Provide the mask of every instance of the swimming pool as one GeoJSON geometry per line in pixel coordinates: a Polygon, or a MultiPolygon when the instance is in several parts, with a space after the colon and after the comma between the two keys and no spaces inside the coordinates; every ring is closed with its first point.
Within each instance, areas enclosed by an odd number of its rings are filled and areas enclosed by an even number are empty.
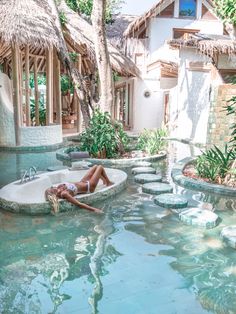
{"type": "MultiPolygon", "coordinates": [[[[62,213],[57,216],[41,216],[33,217],[8,213],[0,210],[0,313],[79,313],[126,314],[189,313],[193,314],[208,313],[236,313],[236,251],[223,245],[219,235],[224,226],[236,224],[236,200],[216,195],[187,190],[177,186],[172,183],[175,191],[187,197],[191,207],[203,202],[212,203],[221,219],[220,223],[216,228],[207,230],[182,224],[179,220],[177,214],[154,205],[151,195],[142,193],[140,186],[134,182],[130,169],[128,167],[129,183],[127,190],[112,199],[95,205],[105,210],[105,215],[101,216],[82,210],[74,212],[62,213]]],[[[1,185],[19,178],[21,168],[27,168],[33,164],[41,170],[46,170],[48,166],[59,165],[54,152],[38,154],[16,154],[0,153],[1,185]]],[[[170,181],[171,167],[176,160],[198,153],[197,149],[181,143],[171,142],[167,160],[160,161],[155,166],[161,168],[164,179],[170,181]]]]}

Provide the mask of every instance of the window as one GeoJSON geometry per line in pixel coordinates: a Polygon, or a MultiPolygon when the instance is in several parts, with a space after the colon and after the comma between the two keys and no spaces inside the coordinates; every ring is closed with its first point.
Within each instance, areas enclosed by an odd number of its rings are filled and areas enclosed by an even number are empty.
{"type": "Polygon", "coordinates": [[[196,34],[201,31],[200,30],[194,29],[187,29],[177,28],[173,28],[173,38],[176,39],[182,38],[183,39],[187,39],[189,38],[191,34],[196,34]]]}
{"type": "Polygon", "coordinates": [[[191,18],[196,17],[196,0],[180,0],[179,15],[181,17],[191,18]]]}

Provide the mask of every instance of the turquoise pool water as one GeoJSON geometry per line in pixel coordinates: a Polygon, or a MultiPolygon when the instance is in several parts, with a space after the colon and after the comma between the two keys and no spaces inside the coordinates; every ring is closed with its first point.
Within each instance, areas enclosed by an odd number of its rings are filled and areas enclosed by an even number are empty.
{"type": "MultiPolygon", "coordinates": [[[[95,205],[105,210],[105,215],[101,216],[82,210],[51,216],[41,216],[33,217],[18,215],[0,211],[0,313],[74,313],[85,314],[89,313],[114,314],[156,314],[189,313],[193,314],[210,313],[236,313],[236,251],[223,245],[219,235],[224,226],[236,224],[236,199],[186,190],[173,184],[174,191],[187,197],[191,206],[199,205],[202,201],[212,203],[221,219],[220,223],[216,228],[209,230],[184,225],[178,219],[177,214],[154,205],[151,196],[142,193],[139,185],[135,183],[128,167],[129,183],[127,190],[114,198],[95,205]]],[[[19,177],[22,168],[27,168],[33,164],[41,170],[46,170],[48,166],[62,164],[55,159],[55,152],[38,154],[19,154],[0,153],[1,186],[19,177]]],[[[177,160],[198,153],[197,149],[178,143],[171,143],[168,159],[157,163],[155,167],[160,167],[165,180],[171,181],[170,176],[171,165],[177,160]]]]}

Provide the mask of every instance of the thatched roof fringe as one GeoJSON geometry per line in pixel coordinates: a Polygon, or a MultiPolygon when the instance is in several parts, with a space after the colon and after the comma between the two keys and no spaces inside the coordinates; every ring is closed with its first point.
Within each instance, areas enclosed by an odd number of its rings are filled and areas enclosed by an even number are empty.
{"type": "Polygon", "coordinates": [[[182,39],[173,39],[175,40],[170,40],[168,43],[173,47],[181,48],[182,47],[189,47],[196,48],[198,51],[211,57],[214,57],[216,53],[217,54],[224,54],[231,55],[236,54],[236,42],[231,40],[208,40],[190,39],[186,40],[182,39]]]}
{"type": "Polygon", "coordinates": [[[0,31],[0,41],[10,45],[17,43],[19,45],[29,45],[35,47],[44,47],[42,48],[56,47],[58,50],[60,45],[57,35],[54,18],[50,12],[50,8],[46,0],[0,0],[0,14],[1,18],[0,31]]]}

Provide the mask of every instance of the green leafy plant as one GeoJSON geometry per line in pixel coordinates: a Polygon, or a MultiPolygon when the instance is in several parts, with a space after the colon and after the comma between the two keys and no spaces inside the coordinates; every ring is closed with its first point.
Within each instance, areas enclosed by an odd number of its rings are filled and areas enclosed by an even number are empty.
{"type": "Polygon", "coordinates": [[[138,141],[137,148],[146,151],[148,154],[153,155],[157,153],[162,150],[165,146],[166,142],[164,138],[167,136],[167,129],[163,127],[163,128],[151,130],[144,129],[144,130],[140,135],[138,139],[138,141]]]}
{"type": "Polygon", "coordinates": [[[220,150],[217,146],[214,146],[214,148],[209,149],[196,159],[196,163],[195,165],[197,172],[198,175],[203,178],[206,178],[214,182],[217,179],[224,179],[230,168],[233,161],[235,160],[236,156],[232,148],[229,149],[227,145],[226,144],[224,150],[220,150]]]}
{"type": "Polygon", "coordinates": [[[67,22],[67,18],[64,12],[60,12],[59,15],[60,22],[62,26],[65,26],[67,22]]]}
{"type": "Polygon", "coordinates": [[[73,84],[69,76],[65,74],[62,74],[61,77],[61,91],[63,95],[67,95],[69,91],[70,92],[73,93],[73,84]]]}
{"type": "MultiPolygon", "coordinates": [[[[39,122],[41,126],[42,124],[42,126],[46,124],[46,109],[44,103],[42,99],[40,99],[39,102],[39,122]]],[[[35,101],[34,99],[30,99],[31,116],[31,120],[34,124],[35,122],[35,117],[36,119],[35,110],[35,101]]]]}
{"type": "Polygon", "coordinates": [[[127,144],[128,144],[128,138],[125,132],[124,132],[122,124],[112,121],[110,116],[107,112],[105,113],[101,112],[100,109],[95,109],[92,117],[90,121],[89,126],[85,132],[80,135],[81,150],[88,151],[93,157],[100,158],[112,158],[116,157],[124,152],[127,144]]]}

